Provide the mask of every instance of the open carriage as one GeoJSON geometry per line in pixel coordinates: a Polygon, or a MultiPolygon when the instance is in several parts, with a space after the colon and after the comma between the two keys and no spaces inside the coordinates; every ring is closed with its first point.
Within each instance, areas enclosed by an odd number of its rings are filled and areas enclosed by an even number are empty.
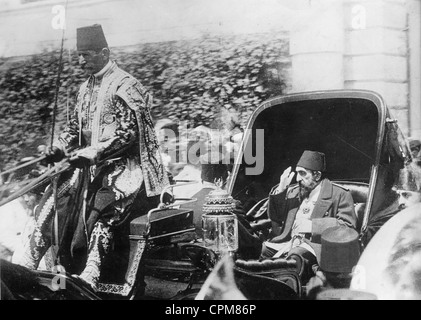
{"type": "MultiPolygon", "coordinates": [[[[270,190],[278,183],[281,173],[289,166],[294,166],[304,150],[317,150],[325,153],[327,161],[327,178],[349,190],[353,197],[358,218],[358,228],[362,249],[366,246],[376,231],[390,218],[399,211],[397,193],[393,190],[399,181],[401,172],[411,160],[411,155],[406,141],[380,95],[368,91],[343,90],[339,91],[314,92],[275,97],[261,104],[254,112],[248,122],[240,150],[233,168],[226,190],[236,200],[241,202],[245,219],[254,233],[264,241],[270,225],[264,206],[270,190]]],[[[166,290],[180,293],[163,298],[193,299],[219,258],[211,250],[203,247],[200,234],[204,200],[212,188],[200,190],[190,199],[166,199],[163,193],[158,207],[130,221],[115,247],[107,266],[108,270],[99,287],[99,292],[95,293],[66,273],[59,275],[67,289],[54,291],[55,297],[75,299],[121,298],[126,299],[154,298],[145,293],[144,289],[159,284],[166,290]]],[[[295,267],[282,260],[263,263],[238,259],[235,263],[235,279],[240,290],[250,299],[301,299],[303,284],[295,267]]],[[[48,271],[36,271],[35,276],[41,285],[50,290],[58,274],[48,271]]],[[[242,250],[241,238],[238,251],[242,250]]]]}
{"type": "Polygon", "coordinates": [[[247,204],[246,210],[257,202],[266,197],[270,191],[279,181],[280,174],[290,165],[294,166],[304,150],[317,150],[325,153],[327,161],[327,178],[349,190],[353,197],[358,217],[357,229],[360,233],[363,247],[370,241],[373,222],[381,220],[385,209],[397,199],[393,189],[401,182],[401,171],[412,161],[408,145],[398,125],[397,120],[392,117],[381,96],[372,91],[344,91],[313,92],[274,98],[262,104],[253,114],[247,126],[247,133],[243,141],[243,150],[263,151],[263,156],[256,152],[256,160],[264,163],[259,174],[253,174],[259,164],[252,161],[249,165],[246,159],[235,166],[229,190],[233,197],[247,204]],[[259,129],[264,139],[264,144],[257,143],[259,129]]]}

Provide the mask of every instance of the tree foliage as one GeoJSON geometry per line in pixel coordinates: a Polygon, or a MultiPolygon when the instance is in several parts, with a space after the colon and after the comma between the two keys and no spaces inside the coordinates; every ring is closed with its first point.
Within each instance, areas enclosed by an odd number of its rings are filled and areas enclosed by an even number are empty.
{"type": "MultiPolygon", "coordinates": [[[[289,83],[288,77],[290,65],[287,35],[282,33],[271,34],[246,35],[233,37],[205,37],[198,40],[143,44],[136,46],[115,48],[111,49],[112,57],[120,67],[133,75],[152,91],[154,98],[152,113],[154,119],[169,118],[173,120],[187,120],[192,127],[203,125],[209,126],[216,118],[222,108],[233,109],[240,113],[243,125],[257,105],[266,99],[285,92],[289,83]]],[[[4,169],[14,165],[19,158],[33,154],[37,145],[41,143],[48,144],[51,137],[52,123],[60,50],[26,57],[0,60],[0,168],[4,169]]],[[[68,114],[73,110],[77,90],[86,77],[77,66],[77,53],[64,51],[55,128],[55,135],[65,126],[68,114]]]]}

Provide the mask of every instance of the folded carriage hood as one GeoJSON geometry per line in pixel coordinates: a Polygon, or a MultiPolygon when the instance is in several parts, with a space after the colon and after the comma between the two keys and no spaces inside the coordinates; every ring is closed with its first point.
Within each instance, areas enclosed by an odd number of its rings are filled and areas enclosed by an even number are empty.
{"type": "Polygon", "coordinates": [[[405,141],[400,141],[394,136],[397,143],[385,145],[388,122],[392,123],[396,132],[400,132],[395,121],[390,118],[390,114],[382,97],[375,92],[362,90],[335,90],[300,93],[275,97],[262,103],[252,114],[245,129],[241,150],[237,156],[228,188],[233,197],[243,202],[254,202],[266,197],[272,187],[278,183],[281,174],[290,165],[293,169],[304,150],[315,150],[326,154],[327,169],[326,176],[332,180],[343,180],[370,184],[372,190],[377,180],[377,166],[381,163],[384,150],[391,153],[394,145],[396,150],[405,150],[405,141]]]}

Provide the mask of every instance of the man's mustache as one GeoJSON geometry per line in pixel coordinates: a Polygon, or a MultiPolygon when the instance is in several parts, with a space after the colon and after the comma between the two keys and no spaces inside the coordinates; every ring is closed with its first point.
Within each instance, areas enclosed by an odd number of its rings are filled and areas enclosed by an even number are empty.
{"type": "Polygon", "coordinates": [[[310,188],[309,187],[305,185],[300,181],[301,182],[298,182],[299,187],[300,189],[309,190],[310,188]]]}
{"type": "Polygon", "coordinates": [[[301,180],[298,184],[299,186],[299,193],[302,199],[307,198],[309,195],[311,191],[312,190],[308,187],[302,184],[301,180]]]}

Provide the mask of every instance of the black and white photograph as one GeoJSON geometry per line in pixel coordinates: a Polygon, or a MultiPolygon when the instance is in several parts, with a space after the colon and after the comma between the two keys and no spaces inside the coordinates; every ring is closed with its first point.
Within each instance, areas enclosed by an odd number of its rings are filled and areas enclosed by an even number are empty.
{"type": "Polygon", "coordinates": [[[421,300],[421,0],[0,0],[0,300],[135,300],[160,301],[157,316],[206,317],[230,315],[256,316],[267,309],[258,300],[421,300]]]}

